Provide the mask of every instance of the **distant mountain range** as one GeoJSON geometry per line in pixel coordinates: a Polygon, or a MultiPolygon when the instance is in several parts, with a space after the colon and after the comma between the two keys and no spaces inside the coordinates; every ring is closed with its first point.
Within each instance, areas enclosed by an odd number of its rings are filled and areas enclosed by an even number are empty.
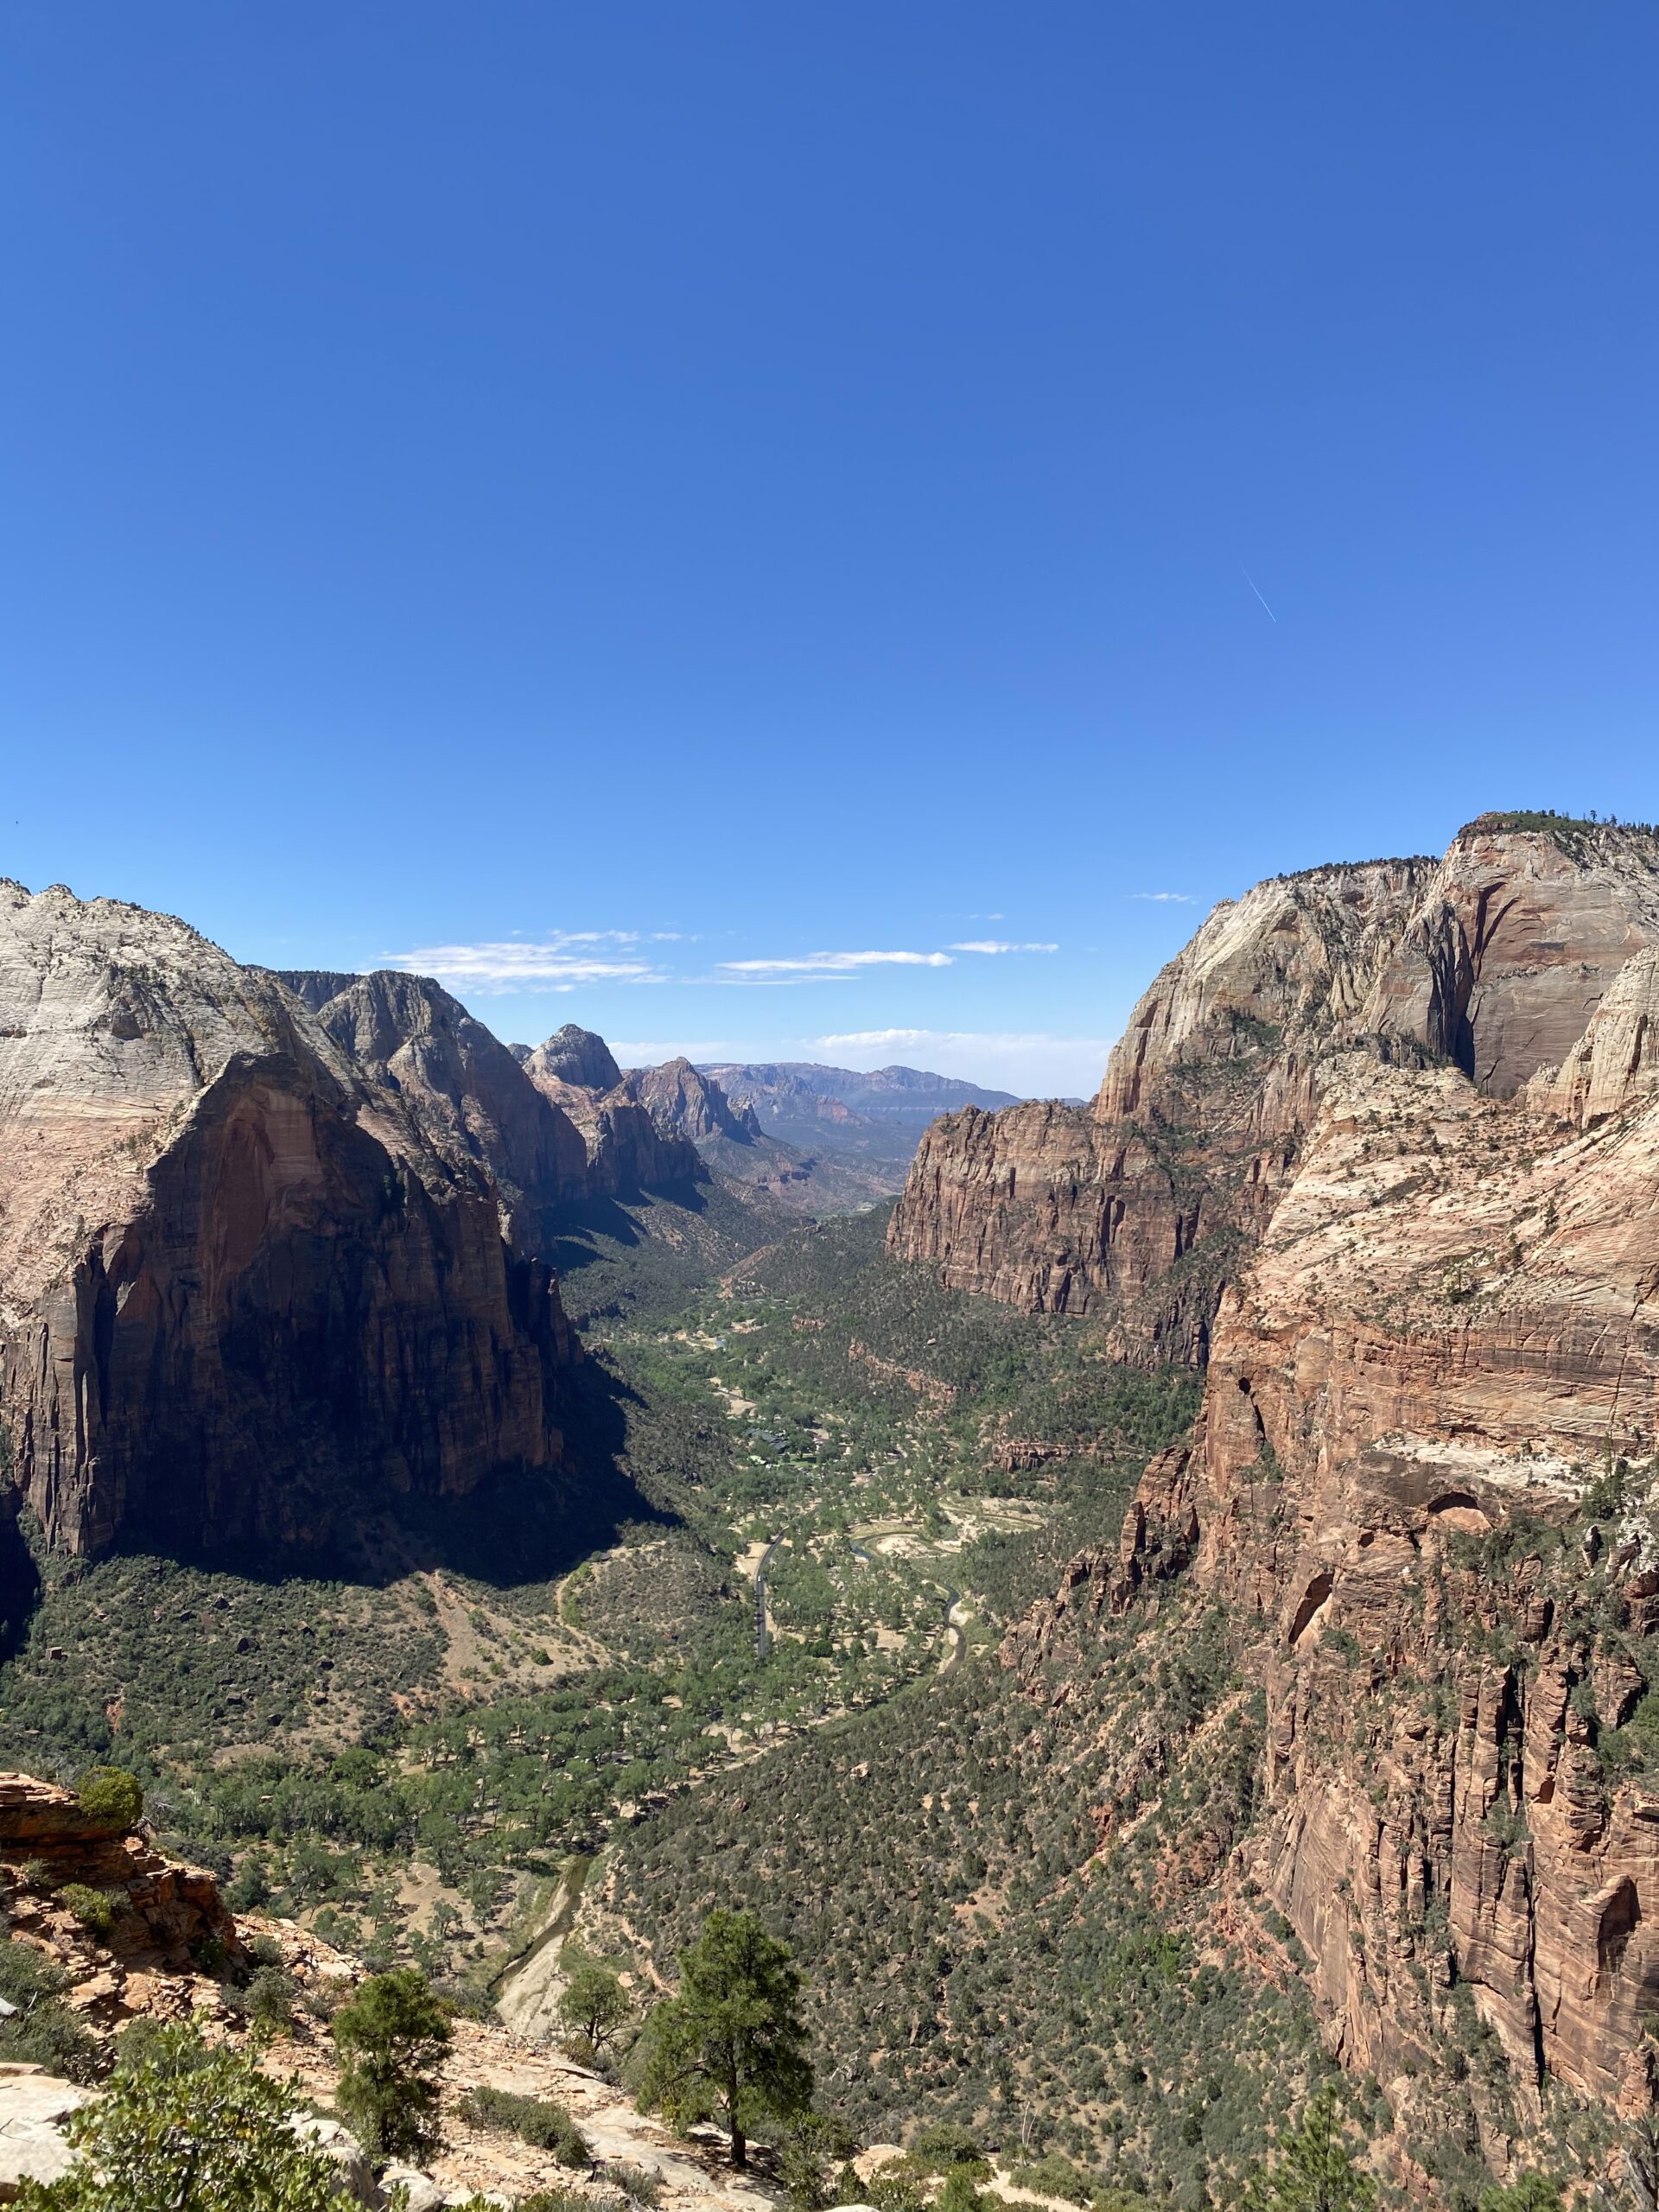
{"type": "Polygon", "coordinates": [[[864,1071],[813,1063],[726,1063],[702,1065],[699,1072],[715,1080],[734,1106],[747,1105],[760,1128],[785,1143],[859,1155],[871,1161],[909,1161],[924,1131],[936,1117],[971,1104],[993,1112],[1018,1102],[1014,1095],[900,1065],[864,1071]]]}

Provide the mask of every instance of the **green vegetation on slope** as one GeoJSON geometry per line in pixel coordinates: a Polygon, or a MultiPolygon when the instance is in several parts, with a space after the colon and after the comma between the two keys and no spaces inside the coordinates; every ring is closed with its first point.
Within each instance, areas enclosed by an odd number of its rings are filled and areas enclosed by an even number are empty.
{"type": "Polygon", "coordinates": [[[595,1550],[576,1569],[582,1502],[509,1495],[480,1503],[472,1546],[444,1554],[424,1522],[376,1532],[363,1567],[326,1580],[247,1573],[134,1554],[90,1564],[38,1554],[43,1596],[15,1658],[0,1671],[0,1761],[67,1779],[110,1758],[142,1776],[156,1822],[178,1851],[219,1869],[235,1903],[296,1915],[385,1967],[415,1961],[455,1992],[480,1987],[543,1904],[567,1857],[594,1853],[622,1821],[764,1749],[890,1699],[1039,1595],[1076,1541],[1115,1522],[1142,1457],[1190,1416],[1192,1379],[1135,1376],[1103,1362],[1088,1332],[947,1294],[883,1255],[884,1212],[788,1235],[722,1291],[708,1269],[732,1261],[731,1238],[701,1211],[654,1205],[581,1228],[613,1294],[589,1328],[595,1433],[613,1419],[620,1452],[601,1461],[595,1550]],[[766,1652],[757,1653],[753,1560],[770,1541],[766,1652]],[[523,1544],[532,1507],[544,1510],[559,1542],[523,1544]]]}

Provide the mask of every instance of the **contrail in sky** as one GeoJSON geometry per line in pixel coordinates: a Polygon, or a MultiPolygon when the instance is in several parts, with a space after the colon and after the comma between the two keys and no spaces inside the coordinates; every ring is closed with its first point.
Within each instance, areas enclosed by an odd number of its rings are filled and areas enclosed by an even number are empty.
{"type": "Polygon", "coordinates": [[[1276,617],[1248,572],[1241,563],[1241,571],[1243,575],[1252,591],[1276,626],[1276,617]]]}

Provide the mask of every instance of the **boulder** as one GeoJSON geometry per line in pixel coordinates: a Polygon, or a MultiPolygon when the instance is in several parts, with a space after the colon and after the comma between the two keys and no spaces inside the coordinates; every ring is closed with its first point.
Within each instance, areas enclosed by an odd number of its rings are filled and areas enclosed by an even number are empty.
{"type": "Polygon", "coordinates": [[[79,2157],[64,2137],[61,2123],[89,2100],[91,2093],[31,2065],[0,2063],[0,2202],[15,2201],[25,2182],[48,2183],[60,2179],[71,2170],[79,2157]]]}

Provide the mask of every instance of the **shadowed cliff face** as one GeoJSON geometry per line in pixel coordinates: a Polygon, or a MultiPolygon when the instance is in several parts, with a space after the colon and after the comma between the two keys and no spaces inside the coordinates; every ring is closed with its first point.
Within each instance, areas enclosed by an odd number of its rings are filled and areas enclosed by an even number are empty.
{"type": "Polygon", "coordinates": [[[1659,843],[1649,833],[1580,824],[1540,833],[1473,824],[1440,863],[1420,860],[1322,868],[1264,884],[1216,910],[1138,1003],[1090,1111],[1043,1103],[944,1117],[927,1133],[892,1222],[893,1255],[937,1269],[943,1281],[1032,1310],[1105,1315],[1126,1358],[1203,1361],[1220,1294],[1271,1217],[1315,1114],[1328,1070],[1355,1048],[1406,1066],[1448,1061],[1499,1097],[1573,1052],[1597,1005],[1633,954],[1659,942],[1659,843]]]}
{"type": "Polygon", "coordinates": [[[302,1002],[267,973],[242,968],[179,922],[117,903],[6,887],[0,893],[0,1402],[16,1478],[56,1546],[90,1554],[130,1536],[184,1548],[329,1541],[374,1491],[461,1495],[500,1466],[554,1467],[563,1454],[556,1414],[562,1370],[578,1356],[548,1270],[505,1243],[498,1192],[482,1162],[440,1149],[410,1097],[349,1063],[302,1002]]]}

